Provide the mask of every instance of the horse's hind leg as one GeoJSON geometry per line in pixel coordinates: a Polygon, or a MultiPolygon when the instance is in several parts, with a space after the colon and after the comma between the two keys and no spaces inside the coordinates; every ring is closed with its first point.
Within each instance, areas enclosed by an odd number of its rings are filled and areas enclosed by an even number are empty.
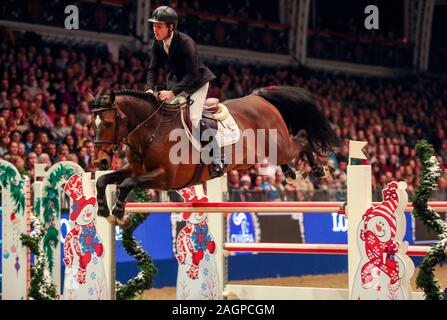
{"type": "MultiPolygon", "coordinates": [[[[300,159],[305,159],[308,163],[312,170],[312,174],[316,177],[324,177],[328,175],[328,168],[320,164],[315,158],[310,148],[307,134],[305,130],[300,130],[297,135],[294,136],[292,140],[295,148],[298,151],[295,158],[295,163],[300,159]]],[[[285,175],[288,182],[291,183],[297,179],[306,178],[308,174],[304,170],[295,171],[288,165],[282,165],[281,167],[285,175]]]]}
{"type": "MultiPolygon", "coordinates": [[[[308,144],[307,140],[307,136],[306,131],[302,130],[292,138],[292,143],[290,151],[290,155],[291,161],[296,163],[301,157],[308,144]]],[[[280,166],[288,183],[292,183],[299,179],[303,179],[303,178],[307,177],[307,173],[302,170],[296,171],[291,165],[287,164],[281,164],[280,166]]]]}
{"type": "Polygon", "coordinates": [[[305,151],[305,156],[312,170],[312,174],[316,177],[319,178],[323,178],[327,176],[328,174],[328,167],[324,166],[317,161],[311,151],[305,151]]]}
{"type": "Polygon", "coordinates": [[[114,224],[115,220],[115,217],[111,216],[107,205],[105,192],[107,185],[112,184],[120,184],[126,178],[130,176],[129,166],[126,166],[121,169],[102,176],[98,178],[96,183],[97,193],[98,215],[106,218],[110,223],[114,224]]]}
{"type": "Polygon", "coordinates": [[[311,149],[309,145],[309,141],[307,135],[307,133],[302,129],[294,138],[295,141],[302,146],[302,150],[300,155],[303,159],[305,158],[311,168],[313,175],[318,178],[325,178],[331,174],[333,169],[327,166],[320,164],[315,158],[311,149]]]}

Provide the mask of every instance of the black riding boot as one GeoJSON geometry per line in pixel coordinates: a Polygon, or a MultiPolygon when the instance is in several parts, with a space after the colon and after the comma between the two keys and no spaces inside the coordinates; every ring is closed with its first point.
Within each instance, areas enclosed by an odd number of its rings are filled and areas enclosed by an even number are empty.
{"type": "Polygon", "coordinates": [[[211,157],[212,165],[210,166],[209,173],[212,178],[220,177],[224,174],[225,164],[225,154],[220,155],[220,152],[213,152],[210,155],[210,151],[220,150],[217,140],[216,133],[217,135],[217,130],[212,128],[204,121],[200,121],[200,125],[201,133],[208,129],[212,131],[213,135],[211,137],[211,142],[203,141],[201,140],[202,147],[204,147],[203,151],[207,152],[211,157]]]}

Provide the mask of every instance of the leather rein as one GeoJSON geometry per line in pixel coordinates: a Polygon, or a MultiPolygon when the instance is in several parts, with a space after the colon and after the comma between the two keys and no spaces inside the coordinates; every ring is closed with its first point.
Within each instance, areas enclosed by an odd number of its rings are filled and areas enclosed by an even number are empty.
{"type": "MultiPolygon", "coordinates": [[[[92,114],[97,115],[107,111],[113,111],[115,119],[115,131],[113,140],[96,140],[95,136],[94,145],[111,157],[118,151],[123,144],[128,146],[133,153],[142,161],[142,153],[130,144],[128,140],[131,135],[135,133],[151,119],[161,110],[162,114],[161,118],[156,128],[149,139],[149,144],[153,141],[158,130],[162,122],[169,122],[176,118],[184,106],[177,107],[178,105],[173,106],[165,105],[164,100],[148,117],[131,130],[120,140],[119,135],[120,119],[128,123],[128,117],[116,106],[115,102],[109,107],[103,107],[92,109],[92,114]],[[176,112],[173,118],[168,120],[163,121],[163,111],[172,112],[176,112]],[[110,152],[103,145],[114,145],[110,152]]],[[[187,104],[188,108],[193,102],[193,100],[189,100],[187,104]]]]}

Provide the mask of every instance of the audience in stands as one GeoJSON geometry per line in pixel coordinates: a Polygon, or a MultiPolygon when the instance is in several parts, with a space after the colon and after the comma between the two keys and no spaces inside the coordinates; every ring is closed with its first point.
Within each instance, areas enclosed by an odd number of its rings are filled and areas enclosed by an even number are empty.
{"type": "MultiPolygon", "coordinates": [[[[315,95],[317,103],[333,125],[337,136],[344,142],[344,146],[325,161],[335,169],[333,178],[327,181],[315,179],[312,175],[291,184],[285,183],[284,176],[278,167],[263,163],[243,172],[233,171],[229,173],[230,198],[235,201],[327,200],[342,199],[346,183],[346,170],[348,162],[347,139],[368,140],[367,153],[372,166],[374,187],[380,188],[393,179],[403,179],[408,183],[409,191],[414,191],[420,171],[414,148],[417,140],[424,138],[434,144],[443,173],[447,175],[447,139],[446,135],[447,103],[447,84],[445,80],[428,76],[411,76],[399,78],[364,78],[298,68],[281,68],[210,63],[210,68],[219,78],[210,86],[210,95],[222,100],[234,98],[251,93],[255,88],[271,85],[291,85],[305,88],[315,95]]],[[[91,115],[87,97],[88,91],[128,88],[143,89],[150,58],[143,53],[123,50],[117,59],[107,54],[97,54],[87,49],[81,51],[71,48],[45,44],[39,48],[29,45],[8,45],[2,41],[0,48],[0,158],[13,162],[23,173],[33,176],[33,165],[37,162],[49,165],[57,161],[70,160],[77,162],[87,170],[95,170],[93,165],[94,147],[93,143],[94,133],[89,127],[91,115]]],[[[441,200],[446,200],[447,184],[444,177],[439,183],[440,190],[436,195],[441,200]]],[[[115,170],[126,163],[122,152],[114,162],[115,170]]],[[[163,74],[158,80],[159,89],[163,87],[166,78],[163,74]]],[[[309,174],[311,168],[304,166],[303,170],[309,174]]]]}

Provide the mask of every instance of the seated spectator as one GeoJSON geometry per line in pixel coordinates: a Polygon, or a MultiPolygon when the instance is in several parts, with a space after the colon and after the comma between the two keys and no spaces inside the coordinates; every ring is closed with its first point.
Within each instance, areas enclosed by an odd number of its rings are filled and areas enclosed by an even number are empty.
{"type": "Polygon", "coordinates": [[[0,109],[7,108],[11,108],[11,102],[8,98],[8,95],[6,91],[2,91],[1,93],[0,91],[0,109]]]}
{"type": "Polygon", "coordinates": [[[258,175],[257,177],[256,175],[254,186],[253,185],[252,201],[266,201],[266,200],[263,188],[263,180],[262,176],[258,175]]]}
{"type": "Polygon", "coordinates": [[[84,171],[87,168],[90,157],[88,156],[87,149],[87,148],[83,146],[78,148],[78,153],[77,151],[78,158],[78,162],[83,169],[84,167],[84,171]]]}
{"type": "Polygon", "coordinates": [[[38,133],[36,141],[37,142],[41,143],[43,148],[45,149],[47,146],[49,142],[49,138],[47,133],[44,131],[42,131],[38,133]]]}
{"type": "Polygon", "coordinates": [[[22,137],[21,133],[17,130],[13,131],[10,134],[11,141],[18,143],[20,143],[22,141],[22,137]]]}
{"type": "Polygon", "coordinates": [[[76,121],[81,124],[88,124],[91,118],[91,114],[88,103],[89,102],[83,101],[79,104],[79,108],[78,111],[76,115],[76,121]]]}
{"type": "Polygon", "coordinates": [[[45,153],[47,153],[50,158],[51,162],[54,163],[56,162],[57,156],[57,144],[54,142],[49,142],[46,147],[45,149],[45,153]]]}
{"type": "Polygon", "coordinates": [[[41,92],[41,91],[37,83],[35,76],[30,76],[29,78],[28,76],[27,84],[26,84],[22,87],[29,92],[30,96],[31,99],[35,99],[34,98],[37,94],[41,92]]]}
{"type": "Polygon", "coordinates": [[[55,119],[61,116],[56,112],[56,107],[55,103],[51,102],[48,106],[47,111],[47,115],[53,126],[55,125],[55,119]]]}
{"type": "Polygon", "coordinates": [[[17,124],[17,129],[21,132],[23,132],[27,130],[28,128],[26,116],[23,111],[20,107],[15,107],[12,112],[13,114],[12,118],[17,124]]]}
{"type": "Polygon", "coordinates": [[[79,123],[75,123],[72,130],[71,135],[74,139],[76,148],[77,148],[81,147],[86,139],[88,139],[89,138],[84,135],[85,131],[83,125],[82,125],[79,123]]]}
{"type": "Polygon", "coordinates": [[[67,161],[71,161],[76,163],[79,164],[79,159],[76,153],[70,153],[67,158],[67,161]]]}
{"type": "Polygon", "coordinates": [[[92,161],[92,163],[95,156],[95,150],[93,141],[90,139],[86,139],[85,141],[84,139],[83,147],[85,147],[87,151],[87,154],[89,158],[89,161],[92,161]]]}
{"type": "Polygon", "coordinates": [[[262,161],[260,166],[258,170],[258,174],[261,175],[270,176],[274,176],[276,172],[276,170],[274,166],[270,165],[268,160],[266,159],[262,161]]]}
{"type": "Polygon", "coordinates": [[[23,142],[19,142],[18,145],[18,155],[24,159],[25,159],[25,158],[27,154],[25,144],[23,142]]]}
{"type": "Polygon", "coordinates": [[[60,146],[59,144],[58,155],[58,156],[62,156],[66,158],[67,158],[70,153],[70,150],[67,144],[61,144],[60,146]]]}
{"type": "Polygon", "coordinates": [[[77,149],[77,144],[73,135],[69,134],[70,135],[67,135],[63,141],[63,144],[67,146],[70,152],[71,153],[75,153],[77,149]]]}
{"type": "Polygon", "coordinates": [[[34,177],[34,167],[36,162],[37,164],[37,155],[33,152],[29,152],[26,157],[25,160],[25,168],[28,173],[29,177],[34,177]]]}
{"type": "Polygon", "coordinates": [[[23,174],[27,174],[27,172],[25,168],[25,164],[24,159],[20,156],[13,156],[9,161],[16,167],[19,172],[19,173],[23,174]]]}
{"type": "Polygon", "coordinates": [[[267,175],[269,176],[266,176],[264,181],[261,186],[261,188],[266,196],[266,201],[279,201],[281,200],[280,193],[275,185],[275,176],[271,175],[267,175]]]}
{"type": "Polygon", "coordinates": [[[33,131],[26,131],[23,136],[24,137],[24,141],[26,149],[27,154],[28,153],[32,151],[32,148],[35,141],[35,136],[33,131]]]}
{"type": "Polygon", "coordinates": [[[240,192],[240,201],[245,202],[253,201],[252,200],[252,195],[250,191],[251,187],[251,180],[249,176],[247,175],[243,175],[240,179],[240,185],[241,183],[240,192]]]}
{"type": "Polygon", "coordinates": [[[5,159],[7,159],[13,156],[18,156],[18,143],[13,141],[11,141],[8,145],[7,153],[4,155],[5,159]]]}
{"type": "Polygon", "coordinates": [[[37,142],[36,141],[33,145],[32,150],[37,156],[40,156],[43,152],[43,147],[41,143],[37,142]]]}
{"type": "Polygon", "coordinates": [[[275,174],[275,178],[274,185],[279,193],[281,201],[282,200],[286,200],[285,187],[286,183],[287,184],[285,180],[284,173],[281,171],[283,170],[277,170],[275,174]]]}
{"type": "Polygon", "coordinates": [[[35,131],[39,131],[42,129],[50,129],[52,128],[52,124],[46,113],[40,108],[38,107],[37,106],[35,102],[31,102],[28,112],[31,128],[35,131]]]}
{"type": "Polygon", "coordinates": [[[52,164],[49,155],[45,153],[41,153],[38,157],[37,159],[37,163],[44,164],[46,165],[45,170],[46,170],[51,167],[52,164]]]}
{"type": "Polygon", "coordinates": [[[56,117],[54,121],[54,126],[51,131],[51,136],[58,144],[62,142],[69,133],[71,133],[72,129],[71,127],[67,126],[65,121],[65,117],[56,117]]]}
{"type": "Polygon", "coordinates": [[[241,201],[240,198],[240,183],[239,174],[237,170],[231,170],[228,174],[228,190],[230,201],[241,201]]]}

